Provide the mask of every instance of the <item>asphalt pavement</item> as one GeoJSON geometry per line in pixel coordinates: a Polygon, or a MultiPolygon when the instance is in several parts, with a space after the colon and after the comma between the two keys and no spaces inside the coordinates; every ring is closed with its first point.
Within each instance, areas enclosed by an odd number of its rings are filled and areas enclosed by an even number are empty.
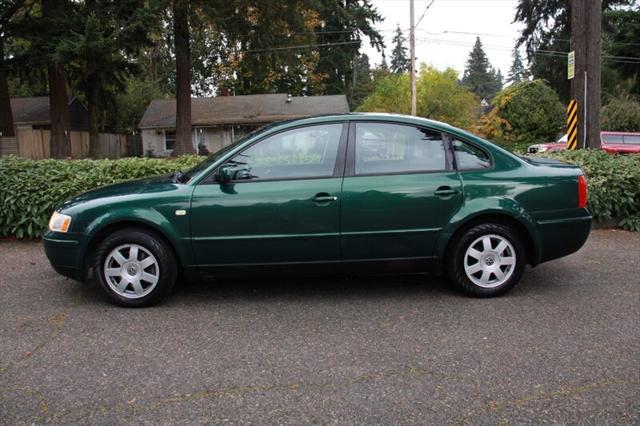
{"type": "Polygon", "coordinates": [[[53,272],[38,242],[0,241],[0,424],[198,424],[202,423],[309,424],[414,424],[537,423],[639,424],[640,416],[640,233],[597,229],[579,253],[528,270],[519,285],[502,298],[472,299],[454,292],[441,277],[411,276],[235,281],[180,284],[167,303],[148,309],[125,309],[110,304],[97,288],[69,280],[53,272]]]}

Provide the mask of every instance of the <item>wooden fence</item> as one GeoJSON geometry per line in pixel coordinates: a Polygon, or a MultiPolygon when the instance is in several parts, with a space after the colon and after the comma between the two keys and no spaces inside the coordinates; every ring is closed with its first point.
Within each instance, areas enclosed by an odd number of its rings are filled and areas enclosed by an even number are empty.
{"type": "MultiPolygon", "coordinates": [[[[1,150],[0,154],[4,155],[8,155],[12,153],[24,158],[33,159],[42,159],[50,157],[50,130],[18,128],[16,138],[2,138],[1,150]],[[5,144],[5,139],[14,139],[15,152],[7,152],[2,148],[5,144]]],[[[99,156],[102,158],[117,158],[124,157],[129,155],[127,136],[123,134],[105,133],[99,134],[99,156]]],[[[88,132],[70,131],[71,155],[72,158],[85,158],[89,156],[89,136],[88,132]]]]}
{"type": "Polygon", "coordinates": [[[17,141],[16,137],[0,137],[0,156],[13,155],[18,155],[17,141]]]}

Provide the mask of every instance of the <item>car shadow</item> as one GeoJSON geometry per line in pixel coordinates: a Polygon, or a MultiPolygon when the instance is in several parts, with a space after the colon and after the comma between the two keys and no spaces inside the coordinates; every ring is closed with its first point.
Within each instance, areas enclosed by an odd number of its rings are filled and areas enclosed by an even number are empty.
{"type": "Polygon", "coordinates": [[[412,297],[422,295],[457,297],[461,295],[450,287],[445,278],[422,274],[413,275],[342,276],[322,277],[262,277],[250,279],[225,279],[210,281],[178,282],[168,303],[187,303],[199,301],[220,299],[229,300],[311,300],[315,298],[330,299],[368,298],[375,299],[412,297]]]}

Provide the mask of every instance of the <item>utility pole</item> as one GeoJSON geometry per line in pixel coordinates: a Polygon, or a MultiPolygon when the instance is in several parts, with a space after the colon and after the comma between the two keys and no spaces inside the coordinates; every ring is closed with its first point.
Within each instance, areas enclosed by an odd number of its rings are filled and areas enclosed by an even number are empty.
{"type": "Polygon", "coordinates": [[[571,7],[571,48],[575,53],[575,77],[571,81],[571,98],[578,102],[578,147],[600,149],[600,122],[599,118],[601,101],[601,36],[602,0],[572,0],[571,7]]]}
{"type": "Polygon", "coordinates": [[[415,57],[415,35],[414,12],[414,0],[410,0],[410,65],[411,99],[411,115],[416,116],[416,80],[415,57]]]}

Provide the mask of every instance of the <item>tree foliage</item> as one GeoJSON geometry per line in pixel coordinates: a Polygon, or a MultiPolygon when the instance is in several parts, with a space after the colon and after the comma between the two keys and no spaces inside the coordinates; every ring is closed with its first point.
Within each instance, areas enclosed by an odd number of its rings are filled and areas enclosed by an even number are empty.
{"type": "MultiPolygon", "coordinates": [[[[429,66],[422,64],[416,82],[417,115],[423,117],[446,122],[464,128],[470,128],[477,118],[479,111],[479,99],[467,89],[459,84],[457,72],[451,68],[441,71],[429,66]]],[[[409,74],[391,74],[376,81],[374,91],[363,102],[358,109],[360,111],[383,112],[409,114],[411,109],[409,74]]]]}
{"type": "Polygon", "coordinates": [[[565,111],[557,95],[544,80],[534,80],[521,82],[509,86],[496,95],[492,102],[493,110],[482,119],[479,126],[476,130],[485,137],[501,142],[525,144],[554,140],[565,124],[565,111]]]}
{"type": "MultiPolygon", "coordinates": [[[[566,73],[566,56],[549,52],[568,52],[570,48],[571,28],[570,29],[571,2],[562,0],[519,0],[514,21],[524,25],[517,46],[525,46],[532,76],[536,78],[546,80],[558,94],[563,102],[569,101],[570,93],[570,86],[567,82],[566,73]]],[[[637,30],[629,30],[628,25],[632,21],[637,23],[640,10],[636,0],[603,0],[603,54],[617,56],[624,50],[626,56],[640,57],[640,47],[637,30]]],[[[603,60],[603,75],[608,75],[609,79],[603,79],[603,91],[608,92],[607,84],[615,86],[620,78],[630,78],[629,74],[623,74],[631,68],[637,68],[637,64],[630,67],[623,62],[610,59],[603,60]]],[[[634,90],[640,90],[639,86],[634,90]]]]}
{"type": "Polygon", "coordinates": [[[516,46],[513,51],[513,59],[511,67],[508,75],[507,82],[512,83],[517,83],[525,79],[526,79],[526,71],[518,48],[516,46]]]}
{"type": "Polygon", "coordinates": [[[410,58],[408,57],[406,45],[406,40],[399,25],[398,25],[395,31],[394,36],[392,40],[393,46],[390,70],[396,74],[406,72],[410,70],[410,58]]]}
{"type": "Polygon", "coordinates": [[[601,124],[603,130],[613,131],[634,132],[640,132],[640,101],[636,98],[629,95],[622,95],[618,97],[610,99],[601,111],[601,124]]]}
{"type": "Polygon", "coordinates": [[[467,61],[462,80],[462,83],[481,99],[490,99],[502,88],[502,76],[499,70],[497,71],[492,67],[483,49],[481,41],[478,36],[467,61]]]}

